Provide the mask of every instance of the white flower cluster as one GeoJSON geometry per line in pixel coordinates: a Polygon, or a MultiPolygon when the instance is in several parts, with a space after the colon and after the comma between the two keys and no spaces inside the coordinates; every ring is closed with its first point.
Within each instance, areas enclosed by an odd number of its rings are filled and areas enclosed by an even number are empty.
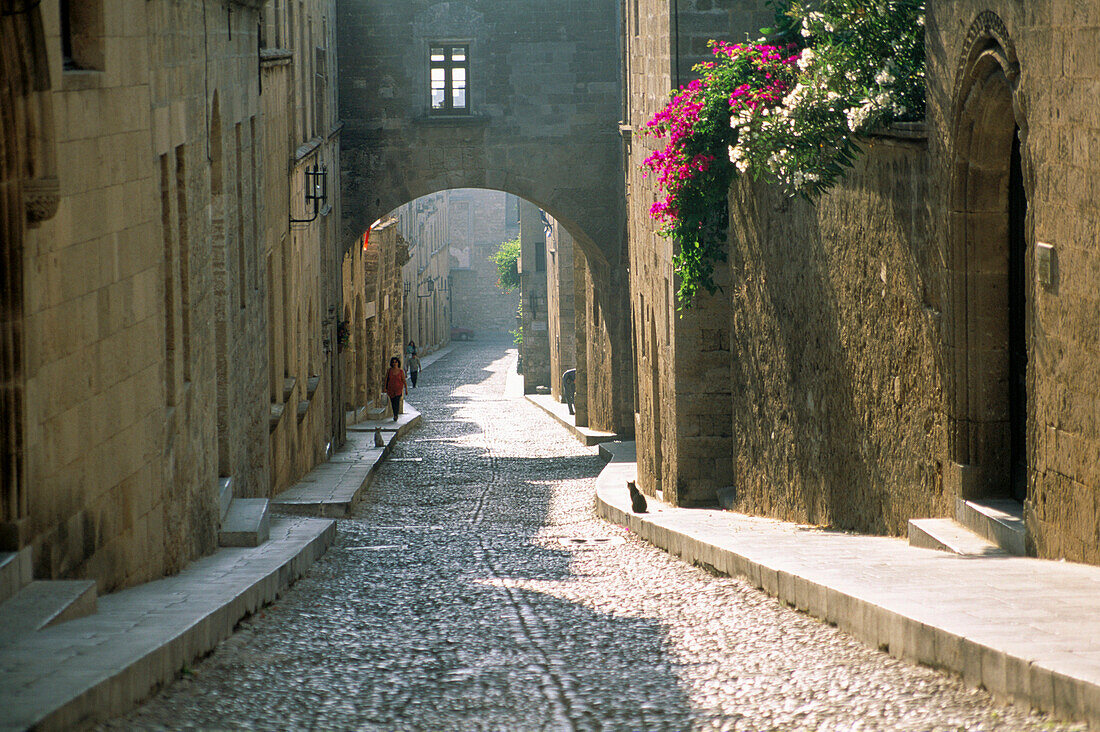
{"type": "Polygon", "coordinates": [[[836,29],[833,23],[827,20],[822,12],[809,12],[802,20],[802,27],[800,32],[803,37],[809,37],[813,34],[812,26],[819,23],[827,33],[833,33],[836,29]]]}
{"type": "Polygon", "coordinates": [[[731,114],[730,125],[734,132],[734,144],[728,147],[729,160],[741,175],[751,171],[776,181],[790,193],[823,189],[836,177],[836,151],[848,149],[853,135],[864,133],[890,116],[907,112],[901,103],[914,74],[894,52],[885,57],[874,54],[853,54],[847,37],[832,36],[839,29],[857,34],[875,32],[879,23],[869,16],[877,13],[880,18],[889,18],[898,11],[898,0],[872,0],[863,6],[868,12],[834,18],[817,11],[806,11],[797,2],[794,7],[802,11],[800,32],[812,46],[798,52],[796,77],[780,101],[752,109],[740,107],[731,114]]]}

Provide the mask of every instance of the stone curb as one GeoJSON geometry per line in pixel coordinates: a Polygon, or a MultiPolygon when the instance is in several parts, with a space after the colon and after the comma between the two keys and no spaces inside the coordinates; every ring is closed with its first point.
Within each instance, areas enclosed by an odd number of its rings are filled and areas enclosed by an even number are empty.
{"type": "MultiPolygon", "coordinates": [[[[937,606],[937,597],[929,595],[921,601],[876,591],[848,578],[832,557],[818,550],[818,568],[800,558],[785,559],[780,551],[760,550],[760,536],[767,542],[766,527],[745,541],[733,521],[769,523],[716,509],[679,509],[649,498],[651,514],[633,514],[624,482],[635,478],[637,473],[633,455],[600,450],[609,461],[597,480],[597,513],[603,518],[629,529],[648,542],[688,562],[720,574],[743,577],[762,590],[789,605],[841,629],[870,645],[900,659],[958,673],[968,685],[985,688],[1000,700],[1013,702],[1069,719],[1087,721],[1091,729],[1100,729],[1100,654],[1088,647],[1090,630],[1082,623],[1076,637],[1048,641],[1041,637],[1044,629],[1013,622],[1008,614],[1000,624],[937,606]],[[1065,650],[1076,642],[1081,654],[1065,650]]],[[[1041,563],[1034,567],[1036,577],[1044,575],[1042,559],[994,558],[971,561],[1041,563]]],[[[1045,562],[1078,574],[1096,568],[1045,562]]],[[[814,529],[771,521],[777,528],[776,537],[795,528],[814,529]]],[[[1059,602],[1038,587],[1034,589],[1037,602],[1059,602]]],[[[906,558],[916,567],[930,555],[924,554],[906,558]]],[[[891,538],[849,536],[853,542],[891,538]]],[[[1079,598],[1095,608],[1089,598],[1079,598]]],[[[967,581],[961,572],[957,582],[967,581]]]]}
{"type": "Polygon", "coordinates": [[[181,573],[100,598],[98,613],[34,633],[18,643],[0,649],[0,730],[57,730],[80,729],[125,712],[174,679],[184,665],[214,649],[219,642],[230,636],[241,619],[275,600],[289,585],[302,576],[335,540],[335,521],[284,517],[273,521],[270,540],[257,548],[224,548],[187,566],[181,573]]]}
{"type": "Polygon", "coordinates": [[[576,425],[574,416],[568,414],[567,406],[555,401],[551,395],[525,394],[527,400],[547,413],[572,432],[581,443],[589,447],[608,442],[620,440],[621,436],[615,433],[593,430],[586,427],[576,425]]]}

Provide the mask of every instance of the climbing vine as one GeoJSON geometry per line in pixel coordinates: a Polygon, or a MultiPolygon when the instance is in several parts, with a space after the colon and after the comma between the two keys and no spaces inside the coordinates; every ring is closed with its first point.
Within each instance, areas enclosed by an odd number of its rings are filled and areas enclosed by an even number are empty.
{"type": "Polygon", "coordinates": [[[779,0],[775,27],[761,30],[768,40],[739,44],[711,41],[714,59],[694,67],[700,78],[672,93],[669,103],[646,124],[647,133],[666,142],[643,163],[647,174],[654,174],[664,195],[649,211],[676,245],[674,264],[680,279],[679,307],[689,307],[700,290],[715,292],[714,265],[724,260],[728,217],[726,199],[731,181],[740,174],[775,183],[789,195],[814,199],[835,183],[859,152],[858,142],[873,130],[895,121],[922,118],[924,106],[923,0],[822,0],[813,3],[779,0]]]}

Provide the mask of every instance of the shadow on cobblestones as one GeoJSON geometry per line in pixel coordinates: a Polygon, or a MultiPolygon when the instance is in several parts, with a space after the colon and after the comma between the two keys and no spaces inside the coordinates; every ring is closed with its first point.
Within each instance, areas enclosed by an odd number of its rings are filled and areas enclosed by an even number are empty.
{"type": "Polygon", "coordinates": [[[746,732],[1069,730],[1024,710],[999,705],[986,694],[930,669],[914,667],[865,647],[837,630],[782,606],[738,579],[713,577],[639,541],[626,530],[599,520],[594,513],[594,479],[604,463],[536,407],[505,393],[505,375],[516,356],[502,344],[476,343],[458,348],[428,368],[410,399],[424,415],[422,427],[400,440],[355,514],[340,523],[337,544],[280,601],[247,621],[214,654],[142,708],[106,726],[117,729],[576,730],[731,730],[746,732]]]}

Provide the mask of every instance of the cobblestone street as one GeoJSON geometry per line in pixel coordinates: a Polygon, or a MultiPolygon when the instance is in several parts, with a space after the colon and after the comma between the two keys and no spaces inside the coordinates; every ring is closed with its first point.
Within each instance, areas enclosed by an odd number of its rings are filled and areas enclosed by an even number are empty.
{"type": "Polygon", "coordinates": [[[410,399],[424,415],[422,426],[400,439],[354,516],[340,522],[337,544],[280,601],[242,623],[236,634],[155,698],[105,729],[214,728],[412,730],[894,730],[1078,730],[998,702],[951,676],[896,660],[764,595],[739,579],[715,577],[653,548],[593,514],[593,485],[603,462],[539,409],[504,388],[516,354],[500,341],[464,344],[425,370],[410,399]]]}

